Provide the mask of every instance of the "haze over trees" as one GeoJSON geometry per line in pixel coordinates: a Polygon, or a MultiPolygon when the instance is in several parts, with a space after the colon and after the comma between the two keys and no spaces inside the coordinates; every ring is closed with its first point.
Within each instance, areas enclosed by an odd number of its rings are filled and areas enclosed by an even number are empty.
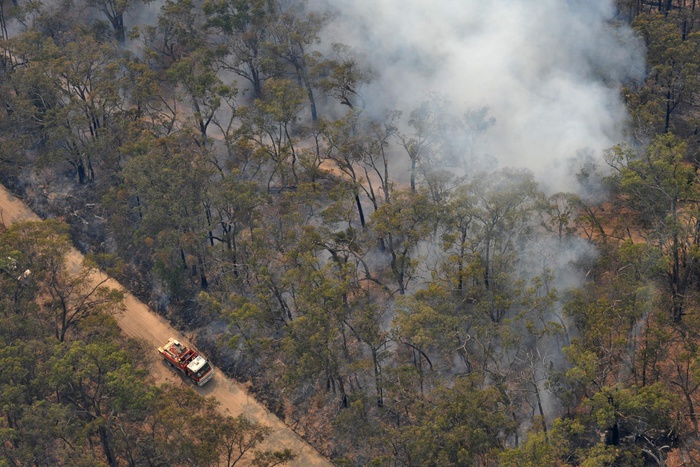
{"type": "MultiPolygon", "coordinates": [[[[699,14],[691,1],[551,2],[538,18],[558,17],[538,46],[492,42],[524,53],[501,68],[499,60],[472,60],[485,70],[472,87],[451,58],[464,44],[445,40],[453,22],[432,31],[451,47],[424,54],[433,42],[402,48],[408,33],[396,25],[401,44],[377,41],[385,21],[369,21],[362,8],[296,0],[34,3],[0,2],[0,159],[2,179],[44,216],[62,220],[11,227],[0,236],[0,424],[2,457],[11,465],[187,463],[194,456],[205,466],[236,457],[242,439],[252,447],[267,434],[261,426],[217,415],[210,403],[188,393],[179,406],[165,402],[176,388],[144,386],[138,362],[108,314],[119,310],[120,296],[83,282],[91,267],[103,268],[179,326],[197,333],[197,345],[233,378],[251,382],[254,395],[338,465],[691,465],[700,462],[697,407],[700,402],[700,264],[698,150],[699,14]],[[66,276],[62,256],[71,240],[95,259],[79,276],[66,276]],[[165,428],[177,420],[191,444],[178,443],[165,428]],[[565,44],[545,59],[535,52],[559,41],[565,44]],[[365,28],[366,42],[351,43],[355,26],[365,28]],[[442,93],[418,85],[448,82],[442,93]],[[646,45],[646,64],[639,62],[639,44],[646,45]],[[500,80],[493,93],[484,78],[500,80]]],[[[496,5],[463,16],[474,21],[464,34],[479,43],[491,34],[477,27],[491,13],[518,36],[541,26],[522,2],[511,2],[518,21],[496,5]]],[[[430,18],[415,21],[408,1],[405,22],[419,39],[430,18]]],[[[275,465],[291,453],[260,453],[259,465],[275,465]]]]}

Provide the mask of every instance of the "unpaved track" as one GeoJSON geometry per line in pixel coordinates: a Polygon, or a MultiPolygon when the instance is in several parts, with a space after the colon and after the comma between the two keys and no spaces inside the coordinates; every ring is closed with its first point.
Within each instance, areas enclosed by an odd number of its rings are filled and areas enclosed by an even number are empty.
{"type": "MultiPolygon", "coordinates": [[[[311,447],[300,437],[247,393],[243,387],[232,379],[226,378],[216,369],[215,378],[201,388],[195,387],[196,391],[204,396],[212,397],[218,401],[222,410],[233,416],[243,414],[250,419],[261,423],[272,428],[272,433],[260,447],[264,449],[279,450],[290,448],[298,457],[288,465],[303,467],[308,466],[328,466],[333,465],[311,447]]],[[[143,341],[147,347],[153,348],[153,355],[156,356],[156,348],[166,342],[170,336],[189,344],[188,340],[169,325],[167,321],[155,313],[131,294],[125,293],[125,312],[118,316],[119,325],[126,335],[143,341]]],[[[9,193],[5,187],[0,184],[0,223],[8,226],[16,222],[28,220],[41,220],[23,202],[9,193]]],[[[151,358],[150,373],[157,382],[169,382],[177,384],[186,384],[156,358],[151,358]]],[[[74,248],[68,255],[68,265],[70,270],[77,270],[82,262],[82,255],[74,248]]],[[[125,290],[117,281],[110,279],[105,284],[116,289],[125,290]]],[[[95,282],[107,278],[101,272],[92,277],[95,282]]]]}

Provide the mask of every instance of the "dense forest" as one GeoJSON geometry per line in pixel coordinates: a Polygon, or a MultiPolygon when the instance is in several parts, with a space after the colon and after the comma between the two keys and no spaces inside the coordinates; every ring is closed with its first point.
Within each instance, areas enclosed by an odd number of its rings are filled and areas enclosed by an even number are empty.
{"type": "MultiPolygon", "coordinates": [[[[245,419],[220,416],[211,402],[179,387],[147,385],[140,354],[152,351],[122,338],[112,314],[119,311],[121,295],[82,282],[91,268],[100,267],[188,334],[220,370],[249,385],[257,398],[337,465],[419,466],[700,465],[700,259],[700,6],[693,0],[553,0],[532,4],[518,0],[499,7],[452,1],[427,12],[408,0],[396,22],[385,21],[393,1],[357,3],[292,0],[11,0],[0,0],[0,179],[47,221],[15,225],[0,234],[0,466],[111,465],[232,465],[243,451],[253,451],[269,431],[245,419]],[[89,256],[83,272],[68,275],[63,256],[72,243],[89,256]]],[[[258,451],[249,463],[276,466],[294,453],[258,451]]]]}

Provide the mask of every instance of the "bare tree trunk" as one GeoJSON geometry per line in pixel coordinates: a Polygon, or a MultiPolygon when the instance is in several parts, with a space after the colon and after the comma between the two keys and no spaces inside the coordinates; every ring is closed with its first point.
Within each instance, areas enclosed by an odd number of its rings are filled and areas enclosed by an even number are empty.
{"type": "Polygon", "coordinates": [[[101,425],[98,430],[99,434],[105,457],[110,467],[114,467],[118,465],[118,463],[115,458],[110,444],[109,438],[109,434],[107,428],[103,425],[101,425]]]}
{"type": "Polygon", "coordinates": [[[363,227],[364,228],[366,224],[362,206],[359,196],[359,193],[355,192],[355,199],[362,228],[363,227]]]}
{"type": "Polygon", "coordinates": [[[417,158],[413,157],[411,159],[411,170],[410,181],[411,191],[415,192],[416,188],[416,181],[415,183],[416,176],[416,172],[417,158]]]}
{"type": "Polygon", "coordinates": [[[383,394],[383,388],[381,378],[381,368],[378,361],[377,350],[378,349],[372,348],[372,355],[374,366],[375,386],[377,401],[377,407],[384,407],[383,394]]]}
{"type": "Polygon", "coordinates": [[[545,416],[543,409],[540,393],[537,384],[533,377],[532,385],[533,383],[538,409],[539,414],[541,418],[541,423],[544,435],[546,440],[549,441],[548,437],[548,433],[545,416]]]}

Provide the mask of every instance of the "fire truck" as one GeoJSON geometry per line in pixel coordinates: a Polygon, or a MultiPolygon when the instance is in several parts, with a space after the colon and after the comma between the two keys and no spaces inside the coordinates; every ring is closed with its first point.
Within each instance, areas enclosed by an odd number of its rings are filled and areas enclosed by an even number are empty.
{"type": "Polygon", "coordinates": [[[171,337],[163,347],[159,347],[158,350],[165,362],[170,366],[178,370],[196,384],[201,387],[212,378],[214,373],[213,369],[206,360],[195,350],[189,349],[175,339],[171,337]]]}

